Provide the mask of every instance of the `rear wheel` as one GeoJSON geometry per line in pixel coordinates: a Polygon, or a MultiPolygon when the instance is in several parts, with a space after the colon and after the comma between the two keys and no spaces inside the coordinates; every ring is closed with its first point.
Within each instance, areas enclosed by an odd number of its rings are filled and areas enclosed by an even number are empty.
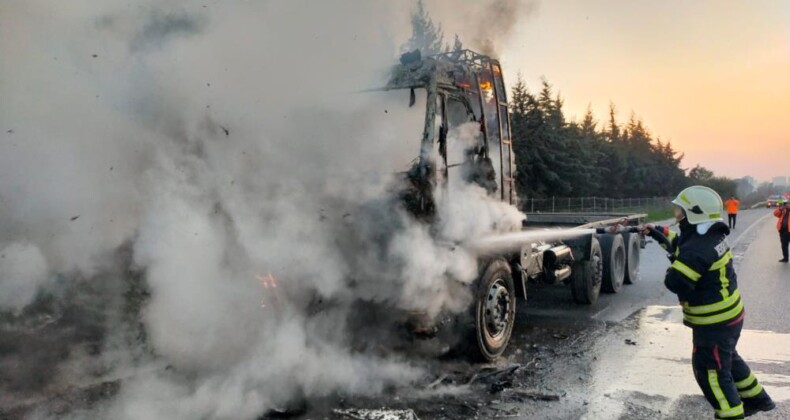
{"type": "Polygon", "coordinates": [[[639,235],[635,233],[624,233],[624,240],[626,252],[626,261],[625,276],[624,280],[625,284],[634,284],[638,279],[641,248],[641,239],[639,235]]]}
{"type": "Polygon", "coordinates": [[[571,278],[571,289],[573,298],[577,303],[584,304],[592,304],[596,302],[600,293],[601,286],[603,275],[603,259],[600,245],[597,239],[593,238],[589,260],[580,262],[574,265],[571,278]]]}
{"type": "Polygon", "coordinates": [[[617,235],[607,234],[599,237],[603,258],[603,277],[602,288],[604,292],[611,293],[617,293],[622,290],[624,282],[626,263],[626,252],[622,235],[617,235]]]}
{"type": "Polygon", "coordinates": [[[503,260],[495,260],[487,268],[480,279],[476,295],[475,316],[475,337],[479,351],[478,358],[487,361],[492,361],[498,358],[505,350],[511,337],[515,319],[516,297],[513,279],[509,265],[503,260]]]}

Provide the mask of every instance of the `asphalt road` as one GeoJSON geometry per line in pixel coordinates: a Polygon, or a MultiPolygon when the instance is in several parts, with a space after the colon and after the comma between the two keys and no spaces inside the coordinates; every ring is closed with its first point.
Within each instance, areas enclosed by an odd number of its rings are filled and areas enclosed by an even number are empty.
{"type": "MultiPolygon", "coordinates": [[[[702,398],[694,380],[690,363],[691,349],[691,331],[682,325],[682,315],[674,295],[663,287],[664,273],[669,264],[662,249],[655,244],[648,244],[642,255],[639,281],[615,295],[603,295],[595,306],[580,306],[572,303],[569,290],[555,287],[531,287],[529,304],[520,308],[518,323],[566,325],[587,325],[595,329],[595,320],[606,326],[586,355],[590,364],[589,371],[579,378],[579,384],[554,378],[556,385],[567,389],[570,405],[576,399],[583,398],[583,410],[567,416],[559,415],[550,418],[621,419],[683,419],[712,418],[712,410],[702,398]]],[[[790,266],[776,262],[781,256],[774,218],[767,209],[741,211],[736,229],[730,235],[729,241],[734,252],[739,284],[747,310],[745,326],[738,350],[780,407],[770,413],[761,413],[752,418],[790,419],[790,282],[790,266]]]]}

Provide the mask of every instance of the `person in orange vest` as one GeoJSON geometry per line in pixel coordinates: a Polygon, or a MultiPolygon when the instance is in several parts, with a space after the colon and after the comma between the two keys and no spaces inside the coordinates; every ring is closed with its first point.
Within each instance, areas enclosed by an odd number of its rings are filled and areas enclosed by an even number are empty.
{"type": "Polygon", "coordinates": [[[737,221],[737,214],[739,209],[740,201],[736,197],[732,196],[724,203],[728,216],[728,223],[730,229],[734,229],[737,221]]]}
{"type": "Polygon", "coordinates": [[[778,261],[781,263],[788,263],[788,249],[790,246],[790,200],[785,200],[783,206],[775,210],[773,214],[778,218],[777,228],[779,232],[783,256],[784,257],[778,261]]]}

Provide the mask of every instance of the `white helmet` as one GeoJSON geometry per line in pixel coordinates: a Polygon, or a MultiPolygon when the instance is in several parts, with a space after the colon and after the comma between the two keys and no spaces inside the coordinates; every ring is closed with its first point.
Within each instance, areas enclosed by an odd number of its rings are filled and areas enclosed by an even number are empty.
{"type": "Polygon", "coordinates": [[[684,209],[689,223],[695,225],[703,223],[719,221],[723,220],[722,216],[723,206],[722,200],[718,193],[712,189],[704,186],[692,186],[681,191],[672,203],[684,209]]]}

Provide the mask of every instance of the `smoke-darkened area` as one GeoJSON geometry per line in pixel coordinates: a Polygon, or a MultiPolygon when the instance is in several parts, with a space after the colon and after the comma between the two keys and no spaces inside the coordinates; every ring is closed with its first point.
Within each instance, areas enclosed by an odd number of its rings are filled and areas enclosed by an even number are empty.
{"type": "MultiPolygon", "coordinates": [[[[476,185],[456,185],[453,206],[436,196],[440,223],[429,226],[410,216],[394,192],[418,154],[425,115],[409,107],[409,92],[359,92],[383,85],[409,31],[409,10],[392,1],[326,1],[248,2],[6,2],[0,6],[0,257],[0,418],[109,418],[126,419],[257,418],[268,411],[335,394],[372,395],[422,378],[421,360],[409,357],[409,342],[399,327],[414,310],[432,316],[466,311],[470,299],[468,286],[478,275],[475,255],[455,245],[475,236],[519,227],[522,216],[515,208],[492,199],[476,185]]],[[[475,136],[467,130],[450,136],[475,136]]]]}

